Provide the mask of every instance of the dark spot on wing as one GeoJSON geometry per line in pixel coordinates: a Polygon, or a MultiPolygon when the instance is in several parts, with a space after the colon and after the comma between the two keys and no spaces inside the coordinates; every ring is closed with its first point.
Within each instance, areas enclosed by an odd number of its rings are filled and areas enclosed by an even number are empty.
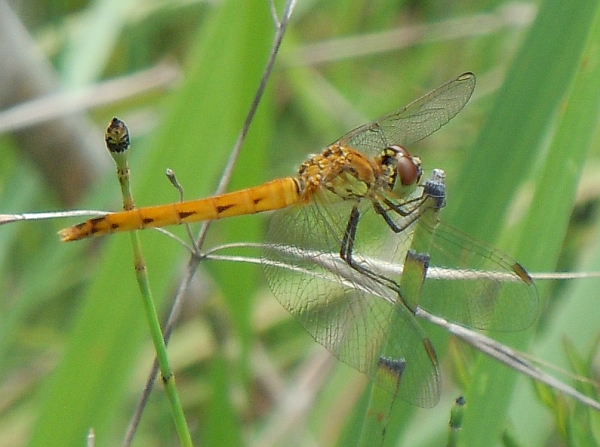
{"type": "Polygon", "coordinates": [[[533,281],[531,277],[525,269],[525,268],[518,263],[514,263],[512,267],[514,273],[524,282],[529,285],[533,283],[533,281]]]}

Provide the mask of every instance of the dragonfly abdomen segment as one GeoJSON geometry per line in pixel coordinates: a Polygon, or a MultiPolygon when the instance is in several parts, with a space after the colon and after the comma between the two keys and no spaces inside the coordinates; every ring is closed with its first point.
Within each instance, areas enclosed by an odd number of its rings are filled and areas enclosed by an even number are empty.
{"type": "Polygon", "coordinates": [[[97,218],[91,219],[79,224],[60,231],[61,240],[66,242],[110,233],[127,231],[218,219],[239,215],[243,215],[284,208],[299,202],[300,198],[298,184],[296,179],[289,177],[274,180],[259,186],[208,198],[159,206],[143,208],[110,214],[97,218]]]}

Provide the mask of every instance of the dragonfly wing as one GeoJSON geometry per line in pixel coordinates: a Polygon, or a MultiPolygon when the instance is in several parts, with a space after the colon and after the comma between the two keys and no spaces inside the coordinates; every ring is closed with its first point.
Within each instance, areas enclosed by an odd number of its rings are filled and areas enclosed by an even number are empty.
{"type": "Polygon", "coordinates": [[[429,240],[423,242],[430,247],[431,263],[422,293],[419,306],[430,312],[462,325],[474,328],[501,331],[510,331],[521,330],[531,325],[538,314],[538,297],[535,285],[525,270],[516,261],[500,251],[484,244],[442,222],[438,222],[436,226],[419,234],[429,240]]]}
{"type": "MultiPolygon", "coordinates": [[[[367,278],[348,266],[339,256],[343,231],[354,201],[320,204],[318,200],[310,205],[294,207],[276,212],[273,217],[263,252],[263,264],[266,277],[274,294],[280,302],[316,340],[341,360],[369,376],[379,386],[410,403],[424,407],[431,407],[438,402],[440,391],[438,366],[433,352],[422,330],[412,314],[389,288],[367,278]],[[390,385],[390,381],[380,380],[377,370],[381,358],[405,362],[399,388],[390,385]]],[[[357,261],[367,266],[368,260],[359,256],[358,251],[354,254],[357,261]]]]}
{"type": "Polygon", "coordinates": [[[404,107],[392,113],[379,118],[370,123],[360,126],[339,139],[337,143],[355,148],[373,156],[392,144],[404,146],[416,142],[428,136],[439,129],[459,113],[471,97],[476,83],[474,73],[464,73],[404,107]]]}

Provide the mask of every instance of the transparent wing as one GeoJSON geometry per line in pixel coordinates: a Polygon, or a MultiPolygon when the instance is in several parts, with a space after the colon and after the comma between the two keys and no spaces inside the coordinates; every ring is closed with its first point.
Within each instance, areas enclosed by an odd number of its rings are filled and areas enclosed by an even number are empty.
{"type": "MultiPolygon", "coordinates": [[[[380,235],[392,249],[371,254],[379,261],[371,263],[379,268],[378,274],[398,280],[402,273],[405,254],[408,249],[429,255],[430,259],[425,281],[419,297],[408,297],[407,305],[413,308],[417,305],[425,310],[458,324],[477,329],[488,329],[496,331],[513,331],[528,328],[538,315],[538,294],[532,279],[518,262],[499,250],[487,245],[440,221],[436,212],[432,208],[426,209],[419,208],[414,211],[421,214],[418,219],[401,233],[395,234],[389,228],[380,235]]],[[[356,238],[366,238],[365,233],[375,224],[361,221],[362,234],[357,234],[356,238]]],[[[396,225],[403,228],[403,220],[415,217],[395,217],[396,225]]],[[[374,218],[382,219],[372,212],[374,218]]]]}
{"type": "Polygon", "coordinates": [[[406,106],[394,112],[379,118],[370,123],[361,126],[353,130],[339,139],[336,143],[360,150],[372,156],[377,155],[383,149],[392,144],[407,145],[418,141],[428,136],[439,129],[460,112],[471,97],[476,83],[474,74],[467,72],[441,86],[406,106]]]}
{"type": "MultiPolygon", "coordinates": [[[[354,201],[328,203],[323,192],[311,205],[295,207],[276,212],[273,217],[263,253],[263,264],[266,277],[274,294],[280,302],[316,340],[341,360],[367,375],[382,388],[410,403],[423,407],[432,407],[438,402],[440,393],[438,365],[432,350],[425,349],[429,342],[412,314],[391,290],[350,268],[339,256],[342,235],[354,201]],[[376,374],[380,358],[404,361],[406,365],[401,377],[400,387],[392,386],[390,381],[380,380],[381,375],[376,374]]],[[[379,248],[380,241],[362,239],[354,258],[365,267],[370,265],[367,257],[362,257],[357,253],[364,253],[368,244],[374,241],[379,248]]]]}
{"type": "Polygon", "coordinates": [[[427,280],[425,281],[419,306],[430,312],[462,325],[478,329],[488,329],[496,331],[512,331],[525,329],[533,323],[538,313],[538,295],[534,283],[524,269],[516,261],[500,251],[476,240],[443,222],[439,222],[436,226],[419,234],[430,247],[431,262],[427,280]]]}
{"type": "MultiPolygon", "coordinates": [[[[263,254],[265,273],[273,292],[283,306],[291,312],[311,335],[341,360],[366,374],[381,387],[410,403],[425,407],[433,406],[439,398],[439,371],[434,355],[428,347],[428,340],[409,309],[418,306],[450,321],[473,328],[511,331],[526,328],[534,321],[538,311],[538,297],[534,284],[523,268],[512,258],[439,221],[436,214],[426,212],[403,232],[394,233],[368,203],[359,204],[361,214],[356,235],[352,259],[363,268],[401,284],[407,251],[411,249],[431,256],[425,280],[419,296],[410,296],[402,286],[399,295],[383,282],[375,281],[351,268],[340,257],[341,240],[354,200],[329,202],[327,197],[331,193],[321,191],[311,205],[294,207],[274,214],[263,254]],[[404,361],[406,365],[398,391],[377,377],[377,366],[381,357],[404,361]]],[[[397,218],[397,224],[402,227],[402,218],[397,218]]]]}

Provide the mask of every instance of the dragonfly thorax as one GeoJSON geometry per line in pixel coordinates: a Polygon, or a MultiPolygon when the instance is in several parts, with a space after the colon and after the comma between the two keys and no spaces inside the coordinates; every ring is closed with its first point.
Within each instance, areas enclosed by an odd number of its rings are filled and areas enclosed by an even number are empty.
{"type": "Polygon", "coordinates": [[[407,149],[397,145],[389,146],[378,156],[373,159],[365,157],[362,153],[351,148],[337,144],[332,144],[319,154],[313,155],[300,166],[298,173],[297,182],[300,195],[307,201],[316,190],[323,188],[330,191],[344,200],[350,199],[363,198],[372,194],[375,190],[382,189],[392,191],[396,184],[409,187],[414,186],[419,182],[421,175],[421,162],[419,158],[411,156],[407,149]]]}
{"type": "Polygon", "coordinates": [[[313,155],[300,166],[298,173],[297,182],[300,195],[306,200],[310,199],[311,194],[320,189],[325,189],[345,200],[366,197],[375,185],[380,185],[382,176],[381,166],[375,160],[369,159],[359,152],[351,148],[336,144],[332,144],[319,154],[313,155]]]}

